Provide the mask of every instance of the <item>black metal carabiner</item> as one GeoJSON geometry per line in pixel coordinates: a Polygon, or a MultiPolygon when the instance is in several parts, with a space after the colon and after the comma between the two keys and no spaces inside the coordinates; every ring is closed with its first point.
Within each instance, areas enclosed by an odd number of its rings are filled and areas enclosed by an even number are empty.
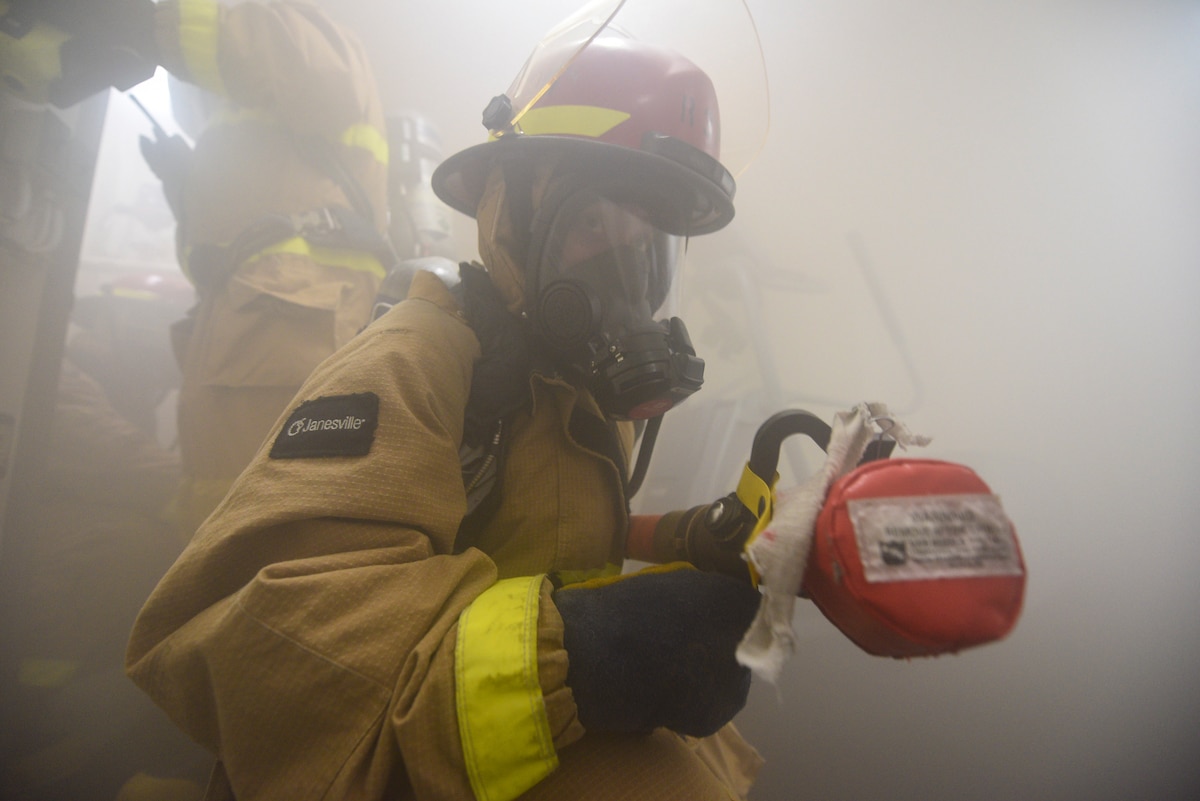
{"type": "MultiPolygon", "coordinates": [[[[769,485],[774,481],[783,441],[794,434],[805,434],[824,451],[828,450],[832,432],[831,426],[810,412],[798,409],[781,411],[773,415],[761,424],[753,440],[748,468],[769,485]]],[[[889,457],[896,446],[895,440],[880,438],[869,443],[859,464],[889,457]]]]}

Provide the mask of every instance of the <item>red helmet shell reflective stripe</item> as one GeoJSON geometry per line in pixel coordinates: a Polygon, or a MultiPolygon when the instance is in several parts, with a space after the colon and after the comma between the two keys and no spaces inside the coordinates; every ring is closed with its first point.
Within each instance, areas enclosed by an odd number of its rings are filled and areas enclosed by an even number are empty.
{"type": "MultiPolygon", "coordinates": [[[[709,77],[685,57],[671,51],[621,36],[599,36],[581,52],[532,108],[517,120],[516,128],[527,135],[552,134],[588,137],[634,149],[641,149],[644,135],[651,132],[676,138],[719,160],[720,147],[718,102],[709,77]]],[[[537,61],[547,65],[539,72],[546,72],[566,58],[566,54],[551,52],[538,55],[537,61]]],[[[539,89],[554,76],[539,79],[537,64],[531,63],[532,88],[539,89]]],[[[513,98],[514,107],[520,111],[530,98],[513,98]]]]}

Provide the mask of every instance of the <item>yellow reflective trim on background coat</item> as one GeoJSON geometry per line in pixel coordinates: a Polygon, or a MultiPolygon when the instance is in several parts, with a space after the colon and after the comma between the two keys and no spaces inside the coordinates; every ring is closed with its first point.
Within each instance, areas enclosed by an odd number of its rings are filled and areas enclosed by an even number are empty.
{"type": "MultiPolygon", "coordinates": [[[[8,89],[27,102],[38,103],[47,103],[50,86],[62,77],[60,55],[61,47],[70,37],[69,33],[53,26],[34,21],[28,31],[19,37],[5,35],[0,50],[0,75],[8,89]]],[[[10,3],[0,1],[0,16],[7,15],[10,9],[10,3]]]]}
{"type": "MultiPolygon", "coordinates": [[[[266,256],[282,253],[303,256],[320,265],[338,267],[367,273],[381,279],[386,276],[386,270],[376,257],[360,251],[328,248],[313,245],[302,237],[297,236],[274,244],[250,256],[242,264],[250,264],[266,256]]],[[[189,265],[192,249],[186,246],[180,262],[182,272],[193,285],[196,283],[189,265]]]]}
{"type": "MultiPolygon", "coordinates": [[[[346,147],[364,151],[382,166],[388,166],[390,158],[390,150],[386,135],[376,126],[365,122],[348,126],[337,138],[339,143],[346,147]]],[[[280,131],[287,131],[286,124],[276,115],[265,109],[251,109],[226,106],[216,110],[208,124],[209,126],[224,125],[263,124],[276,126],[280,131]]]]}
{"type": "Polygon", "coordinates": [[[479,801],[511,801],[550,774],[558,764],[537,672],[537,620],[542,576],[501,580],[483,593],[460,615],[455,657],[457,717],[467,770],[474,793],[479,801]]]}
{"type": "Polygon", "coordinates": [[[379,129],[372,125],[365,123],[361,123],[352,126],[343,131],[340,137],[340,142],[345,146],[364,150],[371,154],[381,165],[388,166],[390,157],[389,146],[386,137],[379,129]]]}
{"type": "Polygon", "coordinates": [[[182,0],[179,4],[180,21],[179,44],[191,80],[201,88],[222,95],[226,94],[218,63],[219,17],[220,10],[215,0],[182,0]]]}
{"type": "Polygon", "coordinates": [[[302,237],[297,236],[280,242],[263,249],[246,260],[246,265],[266,256],[281,253],[305,256],[320,265],[339,267],[371,274],[382,279],[387,274],[379,260],[373,256],[360,251],[327,248],[313,245],[302,237]]]}

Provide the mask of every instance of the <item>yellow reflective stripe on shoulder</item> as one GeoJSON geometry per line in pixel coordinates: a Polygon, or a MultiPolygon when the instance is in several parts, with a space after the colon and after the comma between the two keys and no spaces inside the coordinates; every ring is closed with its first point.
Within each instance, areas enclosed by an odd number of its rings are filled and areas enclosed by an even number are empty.
{"type": "Polygon", "coordinates": [[[600,107],[576,105],[562,105],[533,108],[519,120],[520,130],[525,134],[536,135],[569,134],[592,137],[599,137],[630,117],[630,113],[600,107]]]}
{"type": "Polygon", "coordinates": [[[469,778],[477,801],[512,801],[556,769],[558,763],[537,672],[537,631],[540,590],[543,576],[502,580],[488,589],[460,614],[455,656],[457,718],[469,778]]]}
{"type": "Polygon", "coordinates": [[[378,259],[374,256],[361,251],[329,248],[313,245],[302,237],[296,236],[267,247],[247,259],[244,263],[249,264],[265,256],[280,253],[286,253],[305,256],[322,265],[338,267],[372,274],[382,279],[386,275],[386,271],[378,259]]]}
{"type": "Polygon", "coordinates": [[[219,17],[219,7],[215,0],[181,0],[179,7],[180,19],[179,39],[181,51],[191,80],[202,88],[220,95],[225,96],[225,90],[218,63],[219,17]]]}
{"type": "Polygon", "coordinates": [[[385,135],[376,127],[367,123],[359,123],[348,128],[342,133],[340,140],[343,145],[366,150],[382,165],[387,166],[389,162],[389,146],[385,135]]]}

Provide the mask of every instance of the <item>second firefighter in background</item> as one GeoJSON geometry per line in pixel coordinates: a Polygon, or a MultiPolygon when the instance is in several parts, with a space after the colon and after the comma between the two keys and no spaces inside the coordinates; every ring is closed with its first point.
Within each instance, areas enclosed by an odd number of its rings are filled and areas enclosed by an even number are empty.
{"type": "Polygon", "coordinates": [[[385,240],[388,154],[384,115],[375,81],[360,43],[314,5],[296,2],[252,3],[224,6],[210,0],[168,0],[153,6],[155,60],[170,71],[176,116],[195,135],[195,148],[184,165],[162,164],[158,170],[178,215],[178,250],[182,267],[197,289],[199,304],[172,332],[183,372],[178,421],[184,480],[176,510],[188,535],[216,505],[251,458],[312,369],[350,339],[369,320],[372,302],[391,256],[385,240]]]}

